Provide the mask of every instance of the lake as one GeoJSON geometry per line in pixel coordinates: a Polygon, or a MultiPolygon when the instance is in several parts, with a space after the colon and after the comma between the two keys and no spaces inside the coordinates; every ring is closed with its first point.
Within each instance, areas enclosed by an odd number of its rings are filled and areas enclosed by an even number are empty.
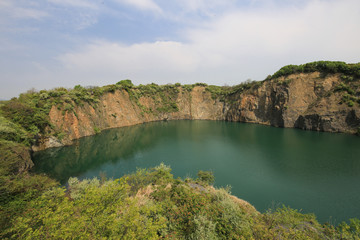
{"type": "Polygon", "coordinates": [[[183,120],[179,121],[155,122],[128,127],[106,130],[97,135],[80,139],[71,146],[50,149],[34,153],[35,172],[43,172],[65,184],[69,177],[88,178],[97,177],[101,174],[109,178],[118,178],[139,168],[147,168],[157,166],[162,162],[170,166],[175,177],[196,177],[198,170],[210,170],[214,172],[217,187],[230,185],[232,194],[249,202],[262,212],[271,207],[285,205],[300,210],[304,213],[315,213],[320,222],[329,222],[336,224],[354,217],[360,218],[360,138],[352,135],[305,131],[294,129],[287,129],[244,123],[216,121],[196,121],[183,120]]]}

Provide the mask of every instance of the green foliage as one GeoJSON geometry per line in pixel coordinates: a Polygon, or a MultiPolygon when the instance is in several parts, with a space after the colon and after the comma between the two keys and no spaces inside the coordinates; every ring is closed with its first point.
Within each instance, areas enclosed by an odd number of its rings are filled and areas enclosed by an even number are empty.
{"type": "Polygon", "coordinates": [[[286,79],[280,83],[284,86],[289,86],[289,85],[292,81],[292,79],[286,79]]]}
{"type": "Polygon", "coordinates": [[[358,219],[350,219],[350,224],[345,224],[347,223],[343,222],[337,227],[337,229],[342,240],[343,239],[347,239],[351,240],[360,239],[360,220],[358,219]]]}
{"type": "Polygon", "coordinates": [[[2,112],[4,117],[5,117],[14,123],[21,126],[30,133],[35,136],[40,132],[43,133],[45,132],[45,127],[49,125],[48,114],[48,109],[44,106],[45,102],[38,97],[28,96],[23,95],[18,99],[13,99],[11,100],[1,107],[2,112]]]}
{"type": "Polygon", "coordinates": [[[39,197],[31,201],[27,207],[23,215],[14,219],[14,225],[7,231],[13,238],[24,239],[42,239],[46,238],[57,239],[100,239],[104,238],[117,239],[158,239],[157,231],[164,226],[164,219],[158,216],[158,207],[150,200],[144,204],[137,199],[127,196],[128,186],[124,178],[120,180],[106,181],[101,186],[98,182],[90,181],[82,183],[73,179],[70,191],[70,199],[63,188],[56,188],[46,192],[39,197]],[[76,196],[73,200],[71,190],[80,189],[82,191],[77,191],[76,196]]]}
{"type": "Polygon", "coordinates": [[[76,200],[84,196],[88,188],[99,187],[100,185],[100,181],[96,178],[94,178],[90,180],[87,179],[80,181],[76,178],[69,178],[68,182],[69,188],[68,186],[70,193],[70,197],[75,200],[76,200]]]}
{"type": "Polygon", "coordinates": [[[259,88],[262,84],[263,83],[259,81],[255,81],[247,80],[247,81],[231,87],[227,86],[219,87],[221,86],[210,85],[205,88],[205,90],[211,93],[212,99],[218,99],[221,101],[225,101],[230,96],[235,95],[233,94],[238,94],[247,90],[251,89],[255,89],[259,88]]]}
{"type": "Polygon", "coordinates": [[[351,100],[350,99],[347,103],[349,107],[353,107],[354,106],[354,102],[351,100]]]}
{"type": "Polygon", "coordinates": [[[125,79],[127,80],[122,80],[116,83],[118,85],[120,85],[125,88],[131,88],[135,85],[130,81],[132,80],[125,79]]]}
{"type": "MultiPolygon", "coordinates": [[[[2,232],[1,238],[9,237],[16,239],[187,239],[358,239],[360,232],[360,221],[356,219],[351,219],[349,224],[343,223],[336,228],[328,224],[320,225],[313,214],[303,214],[293,209],[286,207],[270,210],[263,214],[256,212],[245,207],[224,189],[216,189],[199,185],[192,180],[185,182],[180,179],[174,179],[168,166],[162,164],[149,170],[139,169],[136,173],[128,175],[116,180],[100,181],[96,179],[80,181],[75,178],[70,178],[67,191],[63,188],[57,187],[44,191],[42,186],[38,191],[29,191],[27,196],[14,199],[6,204],[6,211],[9,215],[5,218],[8,223],[2,232]]],[[[202,172],[201,176],[209,177],[209,173],[202,172]]]]}
{"type": "Polygon", "coordinates": [[[327,232],[328,236],[325,235],[324,226],[318,223],[314,215],[310,214],[303,214],[295,210],[284,206],[275,210],[269,210],[265,213],[256,218],[256,222],[254,226],[254,235],[257,240],[259,236],[262,239],[276,239],[274,238],[283,239],[332,239],[333,232],[327,232]]]}
{"type": "Polygon", "coordinates": [[[212,85],[210,85],[206,87],[205,90],[211,93],[211,98],[215,100],[215,99],[220,98],[221,100],[225,100],[224,99],[228,92],[225,90],[228,90],[223,87],[212,85]]]}
{"type": "Polygon", "coordinates": [[[344,103],[348,105],[349,107],[353,107],[357,101],[358,104],[359,102],[360,104],[360,96],[357,92],[356,94],[356,89],[359,89],[359,85],[356,81],[352,82],[346,81],[346,83],[342,82],[334,88],[334,92],[344,92],[340,103],[344,103]]]}
{"type": "Polygon", "coordinates": [[[11,225],[11,219],[21,215],[28,202],[40,195],[45,190],[52,186],[56,185],[55,181],[48,178],[46,176],[30,174],[27,171],[33,164],[30,158],[29,150],[25,145],[0,139],[0,151],[1,155],[0,166],[0,238],[4,239],[5,230],[11,225]]]}
{"type": "Polygon", "coordinates": [[[193,90],[194,86],[195,85],[182,85],[182,89],[185,91],[190,92],[193,90]]]}
{"type": "Polygon", "coordinates": [[[196,240],[216,239],[219,239],[216,234],[216,224],[214,223],[205,216],[201,215],[194,217],[194,226],[195,230],[193,234],[192,234],[190,238],[196,240]]]}
{"type": "Polygon", "coordinates": [[[214,174],[213,176],[213,172],[209,171],[200,171],[202,170],[198,171],[197,175],[200,182],[206,185],[212,185],[214,183],[215,179],[214,174]]]}
{"type": "Polygon", "coordinates": [[[160,184],[171,183],[173,180],[173,176],[171,173],[171,168],[162,163],[160,165],[154,168],[148,169],[150,170],[143,169],[139,169],[133,174],[125,176],[126,180],[127,178],[127,183],[131,186],[130,190],[132,193],[136,193],[139,189],[144,188],[149,185],[152,184],[160,184]]]}
{"type": "Polygon", "coordinates": [[[358,100],[358,98],[351,95],[347,93],[344,93],[344,94],[341,99],[341,103],[345,103],[350,107],[354,106],[354,102],[358,100]]]}
{"type": "Polygon", "coordinates": [[[28,146],[31,144],[32,140],[30,135],[27,131],[17,124],[14,123],[7,119],[2,116],[0,116],[0,139],[2,139],[19,143],[22,143],[28,146]]]}
{"type": "Polygon", "coordinates": [[[146,85],[140,85],[128,91],[131,100],[136,103],[136,104],[143,112],[156,114],[163,113],[168,113],[175,112],[179,111],[176,101],[179,91],[178,87],[174,85],[163,85],[161,86],[153,83],[146,85]],[[157,107],[155,109],[149,108],[143,105],[139,101],[141,97],[147,97],[152,99],[157,107]]]}
{"type": "Polygon", "coordinates": [[[99,134],[101,131],[101,129],[95,126],[94,125],[93,129],[95,133],[95,134],[99,134]]]}
{"type": "Polygon", "coordinates": [[[352,76],[349,76],[344,74],[339,77],[345,82],[352,82],[356,80],[356,78],[352,76]]]}
{"type": "Polygon", "coordinates": [[[56,136],[61,142],[62,138],[63,140],[64,138],[67,134],[63,132],[59,132],[55,134],[55,138],[56,136]]]}
{"type": "Polygon", "coordinates": [[[334,92],[341,91],[339,92],[343,91],[346,91],[348,94],[353,95],[355,92],[350,86],[344,83],[340,83],[339,85],[335,87],[334,92]]]}
{"type": "Polygon", "coordinates": [[[194,84],[193,85],[193,86],[197,86],[204,87],[209,86],[205,83],[196,83],[194,84]]]}
{"type": "Polygon", "coordinates": [[[354,64],[346,64],[345,62],[333,61],[318,61],[316,62],[307,63],[302,65],[288,65],[283,67],[275,73],[270,77],[267,77],[268,80],[281,77],[286,76],[297,73],[309,73],[317,71],[324,74],[329,74],[340,73],[344,74],[346,79],[360,78],[360,63],[354,64]]]}
{"type": "Polygon", "coordinates": [[[117,89],[123,89],[129,92],[134,86],[134,85],[131,80],[125,79],[127,80],[122,80],[116,83],[116,86],[111,90],[113,91],[117,89]]]}
{"type": "Polygon", "coordinates": [[[13,175],[24,171],[31,167],[33,164],[30,158],[30,153],[29,155],[28,149],[25,145],[10,141],[4,140],[5,139],[0,139],[0,150],[1,154],[0,169],[2,175],[13,175]]]}

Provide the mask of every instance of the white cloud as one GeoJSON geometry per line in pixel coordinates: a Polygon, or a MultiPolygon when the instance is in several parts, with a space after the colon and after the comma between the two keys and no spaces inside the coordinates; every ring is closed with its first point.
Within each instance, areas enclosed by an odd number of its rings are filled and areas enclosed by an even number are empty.
{"type": "Polygon", "coordinates": [[[160,41],[153,43],[134,44],[129,46],[103,41],[97,41],[87,46],[78,52],[64,54],[58,58],[66,67],[69,71],[77,75],[80,73],[89,72],[90,74],[85,78],[95,82],[96,80],[105,78],[115,80],[121,78],[140,78],[149,81],[165,80],[166,79],[170,80],[173,75],[193,72],[197,67],[199,63],[199,57],[194,53],[190,47],[178,42],[164,41],[160,41]]]}
{"type": "Polygon", "coordinates": [[[360,21],[360,2],[353,0],[330,2],[314,1],[301,9],[297,8],[285,8],[274,10],[260,9],[254,12],[240,11],[235,11],[213,21],[202,28],[183,31],[187,39],[186,43],[167,41],[129,45],[124,45],[105,41],[95,42],[78,51],[62,55],[59,59],[75,74],[79,75],[84,74],[84,78],[89,79],[101,78],[116,79],[129,77],[140,82],[152,82],[165,83],[183,80],[196,81],[202,81],[220,84],[224,83],[235,84],[250,78],[259,80],[265,78],[267,74],[271,74],[283,65],[292,63],[299,64],[309,61],[322,60],[341,60],[351,62],[359,61],[360,51],[358,44],[360,40],[360,33],[357,29],[360,21]]]}
{"type": "Polygon", "coordinates": [[[152,0],[114,0],[114,1],[122,4],[126,4],[141,10],[145,10],[154,12],[158,13],[162,13],[162,9],[152,0]]]}

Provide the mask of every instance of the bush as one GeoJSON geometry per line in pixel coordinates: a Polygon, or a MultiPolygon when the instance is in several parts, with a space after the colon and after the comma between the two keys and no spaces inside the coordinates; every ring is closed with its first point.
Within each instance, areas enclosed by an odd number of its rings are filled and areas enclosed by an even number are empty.
{"type": "Polygon", "coordinates": [[[126,86],[129,87],[133,87],[134,85],[131,80],[127,79],[126,80],[122,80],[116,83],[118,85],[126,86]]]}
{"type": "Polygon", "coordinates": [[[320,224],[317,221],[314,215],[310,214],[303,214],[295,210],[288,207],[283,206],[274,210],[269,210],[265,213],[259,216],[256,220],[254,231],[255,238],[260,237],[260,235],[262,239],[273,239],[277,238],[282,239],[329,239],[324,237],[322,231],[324,230],[320,224]]]}
{"type": "MultiPolygon", "coordinates": [[[[346,75],[346,79],[360,78],[360,63],[354,64],[346,64],[345,62],[333,61],[319,61],[315,62],[308,63],[301,65],[288,65],[283,67],[272,75],[271,79],[277,78],[284,76],[287,76],[291,74],[300,73],[309,73],[318,71],[319,72],[326,75],[327,74],[341,73],[346,75]]],[[[270,79],[268,75],[267,79],[270,79]]]]}
{"type": "Polygon", "coordinates": [[[194,217],[194,228],[195,228],[194,232],[191,236],[191,239],[198,240],[202,240],[211,239],[215,240],[220,238],[217,237],[216,230],[216,224],[214,223],[205,216],[201,215],[194,217]]]}
{"type": "MultiPolygon", "coordinates": [[[[31,239],[62,239],[66,238],[87,239],[237,239],[358,239],[360,235],[360,221],[356,219],[351,219],[349,224],[343,223],[336,228],[330,225],[320,225],[313,214],[303,214],[293,209],[286,207],[270,210],[263,214],[245,208],[224,189],[217,190],[212,187],[198,187],[191,179],[187,183],[179,179],[173,179],[170,167],[161,164],[157,167],[147,170],[143,169],[116,180],[101,181],[97,179],[80,181],[75,178],[70,178],[68,191],[60,187],[44,190],[46,186],[52,186],[39,176],[32,177],[22,176],[24,180],[15,188],[26,194],[21,194],[2,205],[1,217],[3,230],[0,234],[0,238],[31,239]],[[31,191],[27,190],[30,184],[31,191]]],[[[208,172],[202,172],[202,175],[209,176],[208,172]]]]}
{"type": "Polygon", "coordinates": [[[44,133],[45,127],[48,126],[49,122],[48,112],[41,107],[35,106],[28,102],[26,103],[21,101],[17,99],[13,99],[6,104],[1,107],[4,116],[11,121],[20,125],[27,130],[31,132],[35,127],[39,129],[41,133],[44,133]]]}
{"type": "Polygon", "coordinates": [[[117,85],[126,90],[129,91],[129,89],[133,88],[134,86],[132,82],[130,81],[132,80],[125,79],[127,80],[122,80],[116,83],[116,85],[117,85]]]}
{"type": "Polygon", "coordinates": [[[95,133],[95,134],[99,134],[101,131],[101,129],[95,126],[94,128],[93,126],[93,129],[95,133]]]}
{"type": "Polygon", "coordinates": [[[344,222],[343,222],[337,227],[337,231],[338,231],[341,238],[342,239],[360,239],[360,220],[358,219],[349,219],[350,223],[349,225],[344,222]]]}
{"type": "Polygon", "coordinates": [[[215,179],[214,174],[213,176],[213,172],[209,171],[202,171],[200,170],[197,174],[198,178],[200,182],[206,185],[212,185],[214,183],[215,179]]]}
{"type": "Polygon", "coordinates": [[[31,137],[27,131],[20,126],[1,116],[0,117],[0,139],[2,139],[19,143],[22,143],[28,146],[30,146],[32,141],[31,137]]]}

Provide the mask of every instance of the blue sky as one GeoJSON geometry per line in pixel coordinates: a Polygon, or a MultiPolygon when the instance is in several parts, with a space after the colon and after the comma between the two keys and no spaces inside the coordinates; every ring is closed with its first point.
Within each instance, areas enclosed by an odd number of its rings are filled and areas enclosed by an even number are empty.
{"type": "Polygon", "coordinates": [[[136,84],[144,84],[154,82],[159,84],[204,82],[209,84],[224,85],[235,85],[248,79],[262,80],[286,64],[299,64],[319,60],[337,60],[352,63],[360,61],[360,1],[356,0],[246,0],[242,1],[228,0],[0,0],[0,74],[1,92],[0,99],[8,99],[32,88],[40,90],[62,86],[69,87],[79,84],[86,86],[98,86],[115,83],[122,79],[130,79],[136,84]]]}

